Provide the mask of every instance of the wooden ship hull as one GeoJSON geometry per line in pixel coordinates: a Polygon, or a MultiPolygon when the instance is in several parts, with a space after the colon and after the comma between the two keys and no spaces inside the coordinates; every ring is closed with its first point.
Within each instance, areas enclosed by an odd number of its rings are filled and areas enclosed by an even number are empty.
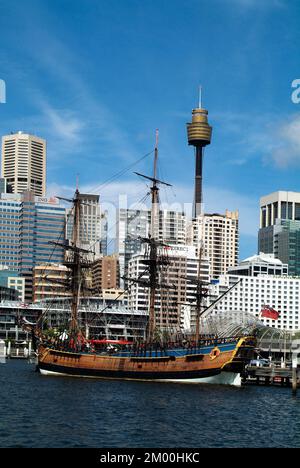
{"type": "Polygon", "coordinates": [[[41,345],[39,349],[38,360],[38,368],[43,375],[66,375],[70,376],[112,379],[123,379],[196,383],[200,382],[225,383],[240,383],[240,376],[244,373],[245,364],[250,361],[254,345],[253,341],[250,337],[238,338],[230,342],[220,343],[216,345],[204,346],[194,350],[176,349],[170,349],[163,352],[148,352],[143,355],[138,355],[128,352],[121,352],[113,355],[92,353],[77,352],[54,349],[41,345]]]}

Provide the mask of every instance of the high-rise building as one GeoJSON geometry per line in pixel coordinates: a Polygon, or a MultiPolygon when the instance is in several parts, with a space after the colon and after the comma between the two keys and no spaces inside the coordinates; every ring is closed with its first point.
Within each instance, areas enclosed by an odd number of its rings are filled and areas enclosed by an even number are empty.
{"type": "Polygon", "coordinates": [[[6,179],[4,178],[0,178],[0,193],[5,193],[7,192],[7,188],[6,179]]]}
{"type": "Polygon", "coordinates": [[[151,221],[151,210],[139,210],[119,209],[117,227],[117,250],[119,258],[120,278],[120,283],[122,287],[127,283],[123,278],[124,276],[128,277],[128,263],[131,257],[141,250],[141,242],[139,237],[147,237],[149,236],[151,221]]]}
{"type": "Polygon", "coordinates": [[[194,245],[197,249],[201,246],[210,263],[210,273],[212,278],[218,278],[221,274],[225,274],[229,268],[237,265],[239,256],[239,237],[238,220],[239,218],[238,211],[233,212],[226,210],[225,215],[219,214],[206,214],[200,215],[189,223],[188,229],[187,240],[190,245],[194,245]]]}
{"type": "MultiPolygon", "coordinates": [[[[128,263],[133,255],[141,251],[141,242],[140,238],[148,237],[151,229],[151,210],[140,210],[120,209],[117,227],[117,247],[119,258],[120,267],[121,285],[124,286],[123,276],[128,277],[128,263]]],[[[155,237],[160,241],[166,243],[183,245],[186,244],[186,217],[185,213],[168,210],[160,210],[159,215],[155,223],[155,237]]]]}
{"type": "Polygon", "coordinates": [[[101,295],[104,289],[117,289],[119,286],[119,265],[118,258],[115,254],[110,256],[106,256],[96,259],[93,263],[91,267],[92,273],[92,284],[93,294],[99,296],[101,295]]]}
{"type": "Polygon", "coordinates": [[[12,193],[22,193],[25,191],[31,191],[37,196],[45,196],[46,192],[46,141],[42,138],[21,132],[14,134],[3,136],[2,141],[2,165],[1,176],[6,178],[7,184],[12,193]]]}
{"type": "MultiPolygon", "coordinates": [[[[166,251],[168,258],[169,264],[161,270],[160,277],[162,287],[157,289],[155,303],[156,323],[159,329],[178,330],[181,324],[181,314],[182,304],[188,302],[195,303],[196,282],[198,275],[199,260],[196,255],[196,250],[194,246],[178,245],[169,245],[166,251]],[[193,281],[187,281],[188,278],[193,281]]],[[[141,312],[148,312],[149,306],[149,289],[144,287],[144,285],[133,281],[130,285],[128,293],[128,303],[130,307],[141,312]]],[[[130,278],[142,280],[146,281],[149,280],[149,273],[145,268],[145,256],[141,253],[133,256],[129,262],[128,269],[130,278]]],[[[201,279],[206,282],[209,282],[209,265],[204,258],[201,264],[201,279]]]]}
{"type": "Polygon", "coordinates": [[[300,276],[300,192],[278,191],[265,196],[260,199],[260,227],[258,237],[258,252],[271,253],[277,258],[288,265],[290,275],[300,276]]]}
{"type": "Polygon", "coordinates": [[[65,237],[65,208],[60,206],[57,199],[53,198],[36,197],[32,192],[25,192],[22,194],[1,194],[0,203],[0,263],[7,266],[11,269],[19,272],[21,276],[25,276],[26,282],[25,297],[28,302],[32,299],[32,280],[33,268],[37,265],[47,263],[56,263],[61,264],[64,260],[64,248],[58,245],[52,245],[48,242],[64,241],[65,237]]]}
{"type": "MultiPolygon", "coordinates": [[[[79,236],[81,248],[92,251],[96,256],[100,256],[101,246],[101,211],[99,203],[99,195],[87,194],[79,194],[79,197],[81,205],[81,222],[79,236]]],[[[73,222],[72,209],[67,209],[67,239],[72,240],[73,222]]]]}
{"type": "Polygon", "coordinates": [[[101,229],[100,248],[100,254],[104,256],[108,256],[108,211],[104,210],[106,211],[101,211],[101,229]]]}

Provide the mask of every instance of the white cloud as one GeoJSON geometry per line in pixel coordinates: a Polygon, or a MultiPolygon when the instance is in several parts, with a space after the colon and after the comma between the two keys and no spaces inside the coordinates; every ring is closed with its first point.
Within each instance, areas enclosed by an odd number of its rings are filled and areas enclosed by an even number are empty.
{"type": "Polygon", "coordinates": [[[300,166],[300,115],[295,115],[282,122],[278,123],[272,128],[272,132],[270,134],[270,138],[272,138],[272,147],[269,152],[265,152],[264,157],[264,161],[267,163],[274,163],[279,168],[285,169],[289,167],[300,166]]]}
{"type": "Polygon", "coordinates": [[[82,136],[82,131],[84,130],[85,126],[84,122],[78,118],[74,114],[68,110],[58,109],[53,108],[48,104],[44,102],[41,106],[41,109],[45,117],[46,121],[49,125],[48,130],[52,135],[54,137],[63,138],[65,141],[74,143],[79,141],[82,136]]]}
{"type": "Polygon", "coordinates": [[[280,169],[285,169],[289,167],[293,167],[300,166],[300,115],[298,114],[277,116],[273,113],[267,113],[254,116],[251,114],[225,112],[227,113],[215,113],[213,117],[218,122],[220,122],[220,134],[226,134],[230,133],[235,135],[233,146],[236,156],[227,160],[227,164],[238,165],[245,165],[248,161],[254,157],[260,158],[264,164],[273,165],[280,169]]]}

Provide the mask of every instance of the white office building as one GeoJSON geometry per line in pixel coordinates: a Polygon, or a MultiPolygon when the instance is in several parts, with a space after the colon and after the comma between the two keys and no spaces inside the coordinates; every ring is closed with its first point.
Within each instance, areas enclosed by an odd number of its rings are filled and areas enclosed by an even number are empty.
{"type": "Polygon", "coordinates": [[[288,276],[288,265],[283,263],[278,259],[275,258],[274,254],[269,254],[261,253],[252,256],[240,262],[238,266],[229,268],[228,270],[228,274],[243,276],[257,276],[262,274],[265,275],[288,276]]]}
{"type": "MultiPolygon", "coordinates": [[[[123,276],[128,276],[128,263],[133,255],[141,251],[141,242],[140,237],[148,237],[151,229],[151,210],[142,210],[120,209],[118,214],[117,233],[117,249],[119,257],[121,285],[127,284],[122,279],[123,276]]],[[[155,231],[155,237],[160,241],[166,243],[184,245],[186,244],[186,215],[181,212],[166,210],[160,210],[159,215],[155,221],[154,225],[155,231]]]]}
{"type": "MultiPolygon", "coordinates": [[[[106,223],[106,217],[102,216],[101,209],[99,202],[99,195],[87,194],[80,194],[79,198],[81,202],[81,220],[79,232],[79,236],[81,248],[89,250],[98,257],[101,253],[101,241],[105,246],[105,240],[101,237],[106,233],[107,235],[107,230],[103,229],[102,223],[106,223]]],[[[67,218],[67,239],[72,240],[73,224],[73,214],[72,209],[68,209],[66,214],[67,218]]]]}
{"type": "Polygon", "coordinates": [[[37,196],[45,196],[46,192],[46,141],[42,138],[21,132],[14,134],[3,136],[2,141],[2,162],[1,177],[5,178],[10,191],[15,194],[19,194],[25,191],[31,191],[37,196]]]}
{"type": "MultiPolygon", "coordinates": [[[[280,276],[264,274],[263,272],[258,272],[257,276],[248,276],[231,273],[220,276],[218,283],[210,286],[212,296],[211,300],[220,296],[232,286],[237,285],[217,304],[212,313],[213,315],[222,313],[228,315],[239,313],[249,313],[258,318],[267,326],[283,330],[296,331],[300,329],[300,316],[299,312],[300,296],[300,278],[288,276],[283,272],[280,276]],[[261,311],[265,305],[273,308],[280,314],[277,320],[261,317],[261,311]]],[[[285,270],[287,265],[277,263],[275,268],[285,270]]]]}
{"type": "MultiPolygon", "coordinates": [[[[171,329],[174,330],[179,328],[181,324],[182,307],[187,303],[195,303],[196,281],[198,274],[198,269],[199,261],[196,255],[196,248],[192,246],[180,245],[170,245],[168,249],[163,249],[164,254],[168,257],[169,263],[168,267],[163,267],[160,276],[160,282],[163,286],[157,289],[155,305],[156,315],[156,322],[159,328],[171,329]],[[195,281],[193,282],[188,281],[187,278],[195,281]],[[163,287],[167,285],[171,288],[163,287]]],[[[142,284],[131,282],[128,294],[128,305],[135,310],[147,312],[149,308],[149,289],[142,284]]],[[[144,262],[145,258],[143,254],[135,254],[129,261],[128,269],[130,278],[142,280],[146,282],[149,280],[149,275],[144,262]]],[[[210,279],[208,263],[204,258],[201,264],[201,276],[202,280],[208,283],[210,279]]]]}
{"type": "Polygon", "coordinates": [[[233,212],[226,210],[225,215],[219,214],[208,214],[200,215],[189,223],[187,231],[187,240],[188,244],[193,245],[198,248],[202,244],[205,254],[209,260],[211,268],[210,272],[212,278],[217,278],[222,274],[227,273],[228,269],[237,265],[239,256],[239,215],[237,210],[233,212]]]}

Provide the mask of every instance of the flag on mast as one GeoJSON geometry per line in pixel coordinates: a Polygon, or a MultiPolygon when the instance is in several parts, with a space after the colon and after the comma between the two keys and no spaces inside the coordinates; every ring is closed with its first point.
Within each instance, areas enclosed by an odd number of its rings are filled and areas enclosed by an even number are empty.
{"type": "Polygon", "coordinates": [[[273,308],[267,305],[264,305],[261,311],[261,317],[269,318],[273,320],[277,320],[279,316],[280,315],[278,311],[277,311],[273,308]]]}

